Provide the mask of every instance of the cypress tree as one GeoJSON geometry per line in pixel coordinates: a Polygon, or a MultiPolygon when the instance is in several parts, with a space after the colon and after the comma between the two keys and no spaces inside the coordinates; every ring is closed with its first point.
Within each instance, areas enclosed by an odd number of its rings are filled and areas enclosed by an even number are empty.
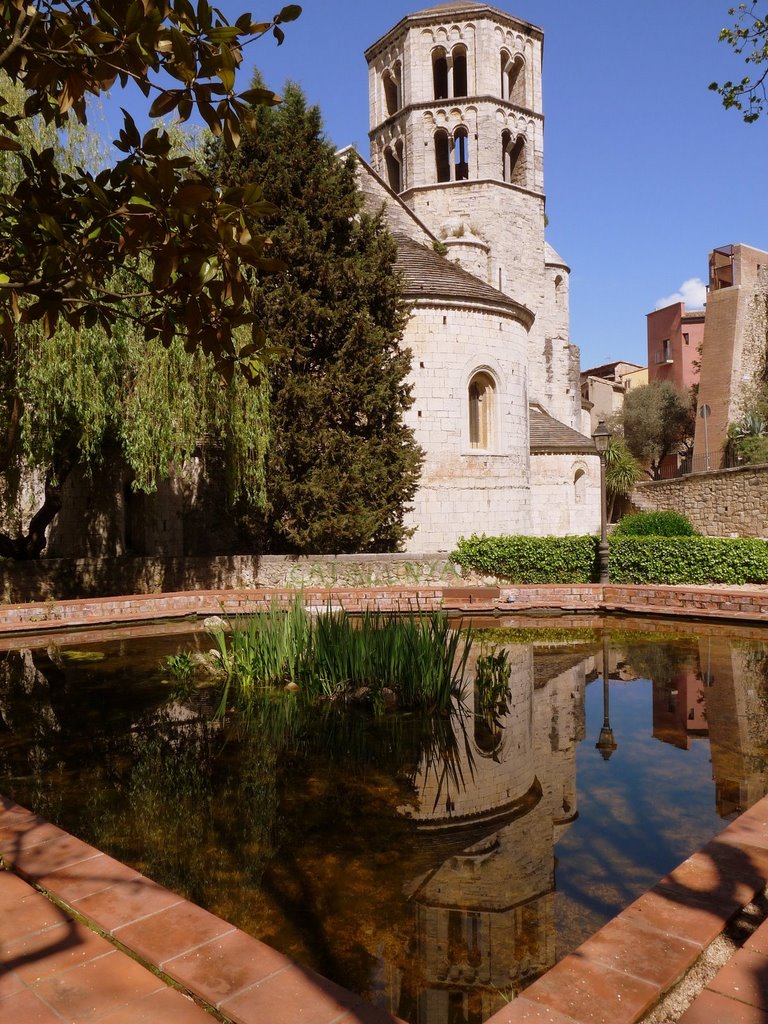
{"type": "Polygon", "coordinates": [[[340,160],[325,135],[319,108],[309,105],[297,85],[288,84],[281,107],[256,109],[254,129],[246,134],[234,159],[214,144],[209,154],[210,164],[226,184],[263,183],[264,199],[278,207],[269,225],[273,256],[287,264],[287,271],[259,281],[255,307],[264,310],[266,338],[279,352],[271,368],[271,436],[266,466],[267,513],[257,516],[266,550],[287,553],[359,552],[397,550],[407,535],[402,516],[416,490],[423,455],[402,417],[412,400],[406,379],[410,368],[410,353],[398,347],[408,315],[395,266],[396,247],[381,218],[366,213],[355,179],[354,156],[340,160]]]}

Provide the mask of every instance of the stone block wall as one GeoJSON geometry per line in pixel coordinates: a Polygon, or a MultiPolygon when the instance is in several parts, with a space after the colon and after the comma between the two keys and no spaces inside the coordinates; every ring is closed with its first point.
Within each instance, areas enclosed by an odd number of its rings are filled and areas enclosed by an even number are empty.
{"type": "Polygon", "coordinates": [[[715,537],[768,537],[768,466],[751,466],[693,475],[672,480],[650,481],[638,484],[631,497],[634,511],[651,511],[671,509],[687,516],[701,535],[715,537]]]}

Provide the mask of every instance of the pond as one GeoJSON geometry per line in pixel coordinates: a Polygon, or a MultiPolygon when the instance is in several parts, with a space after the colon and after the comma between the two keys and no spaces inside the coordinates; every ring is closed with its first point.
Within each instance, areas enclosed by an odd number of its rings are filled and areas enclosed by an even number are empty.
{"type": "Polygon", "coordinates": [[[532,628],[520,620],[491,620],[477,625],[469,678],[483,649],[506,648],[511,669],[508,702],[496,717],[476,713],[471,687],[462,708],[447,717],[389,713],[377,719],[362,710],[294,717],[281,702],[246,722],[213,720],[219,691],[182,685],[170,677],[164,659],[179,650],[206,652],[211,639],[192,623],[168,635],[38,637],[0,643],[0,792],[413,1024],[479,1024],[723,827],[724,823],[768,792],[768,632],[711,626],[607,621],[602,628],[532,628]]]}

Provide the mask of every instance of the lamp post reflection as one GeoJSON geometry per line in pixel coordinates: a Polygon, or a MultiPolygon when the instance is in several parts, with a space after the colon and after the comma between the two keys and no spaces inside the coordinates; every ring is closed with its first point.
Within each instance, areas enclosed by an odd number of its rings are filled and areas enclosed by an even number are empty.
{"type": "Polygon", "coordinates": [[[600,752],[604,760],[608,761],[618,746],[610,723],[609,700],[609,652],[607,630],[603,630],[602,659],[603,691],[604,719],[600,732],[596,747],[600,752]]]}

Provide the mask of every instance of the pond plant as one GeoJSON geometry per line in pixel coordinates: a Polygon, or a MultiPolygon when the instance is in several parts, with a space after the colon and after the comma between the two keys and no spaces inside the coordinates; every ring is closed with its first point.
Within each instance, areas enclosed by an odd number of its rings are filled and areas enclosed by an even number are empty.
{"type": "Polygon", "coordinates": [[[235,620],[230,629],[218,627],[211,630],[224,680],[219,714],[231,707],[247,712],[263,699],[287,688],[303,701],[369,705],[379,715],[390,705],[403,709],[448,713],[455,699],[463,698],[467,665],[472,644],[472,634],[452,629],[444,613],[393,615],[369,611],[358,617],[330,609],[312,616],[298,599],[287,611],[276,606],[245,619],[235,620]]]}

